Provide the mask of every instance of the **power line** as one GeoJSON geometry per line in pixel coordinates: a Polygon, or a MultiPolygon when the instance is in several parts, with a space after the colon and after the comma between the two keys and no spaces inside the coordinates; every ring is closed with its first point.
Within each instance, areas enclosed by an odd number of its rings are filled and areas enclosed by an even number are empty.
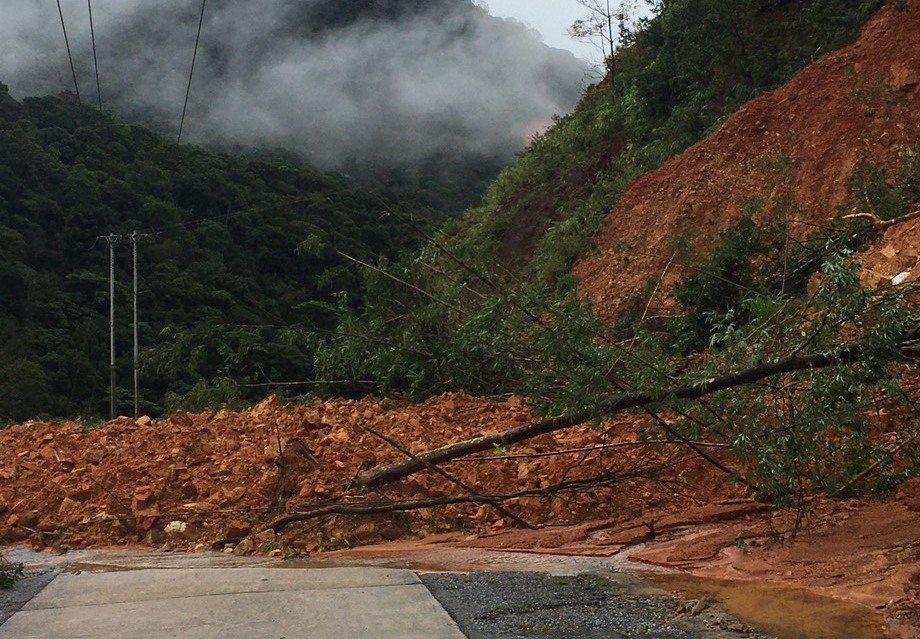
{"type": "Polygon", "coordinates": [[[206,3],[207,0],[202,0],[201,11],[193,56],[189,76],[188,84],[183,108],[177,140],[177,144],[181,142],[182,135],[189,98],[193,75],[200,39],[206,3]]]}
{"type": "Polygon", "coordinates": [[[65,22],[61,6],[60,0],[57,0],[57,8],[58,8],[66,47],[74,84],[77,101],[81,101],[73,59],[66,29],[65,22]]]}
{"type": "Polygon", "coordinates": [[[97,89],[98,105],[100,112],[102,109],[102,102],[99,75],[94,28],[91,0],[87,0],[91,33],[94,65],[97,89]]]}

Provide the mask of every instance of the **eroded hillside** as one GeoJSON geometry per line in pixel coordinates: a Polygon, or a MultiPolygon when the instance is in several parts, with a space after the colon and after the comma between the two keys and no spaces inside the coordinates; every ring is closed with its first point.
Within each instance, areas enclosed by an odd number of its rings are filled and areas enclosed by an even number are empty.
{"type": "MultiPolygon", "coordinates": [[[[741,217],[754,200],[765,213],[782,204],[793,238],[814,236],[816,225],[831,226],[837,214],[876,213],[853,202],[851,186],[865,171],[882,170],[889,185],[895,182],[899,169],[920,154],[920,48],[904,44],[920,40],[920,2],[909,2],[903,10],[888,5],[868,22],[857,42],[825,57],[799,73],[788,84],[743,106],[713,134],[659,168],[631,181],[595,238],[596,252],[579,261],[574,270],[582,291],[591,298],[603,318],[614,320],[649,280],[665,275],[652,305],[652,312],[674,306],[667,294],[682,274],[681,241],[696,255],[705,254],[718,236],[741,217]],[[790,194],[795,202],[782,203],[790,194]]],[[[865,256],[866,279],[873,284],[910,271],[909,281],[920,278],[917,247],[918,221],[890,229],[865,256]]]]}

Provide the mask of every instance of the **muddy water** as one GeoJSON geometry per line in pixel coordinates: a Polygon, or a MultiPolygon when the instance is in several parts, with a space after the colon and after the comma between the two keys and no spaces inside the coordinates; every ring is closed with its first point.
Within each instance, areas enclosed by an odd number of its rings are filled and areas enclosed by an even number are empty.
{"type": "Polygon", "coordinates": [[[649,581],[665,590],[678,593],[686,599],[707,599],[749,625],[780,639],[884,639],[883,618],[864,607],[817,595],[806,590],[762,581],[755,582],[702,579],[682,573],[654,573],[646,576],[649,581]]]}

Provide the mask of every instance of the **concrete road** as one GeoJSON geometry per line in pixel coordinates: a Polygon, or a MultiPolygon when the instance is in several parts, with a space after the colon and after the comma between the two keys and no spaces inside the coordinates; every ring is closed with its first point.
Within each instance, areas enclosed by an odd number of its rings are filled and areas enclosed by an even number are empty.
{"type": "Polygon", "coordinates": [[[99,639],[123,637],[168,638],[273,639],[334,638],[464,639],[462,632],[413,572],[403,570],[356,567],[303,570],[252,568],[145,569],[114,572],[62,573],[0,628],[2,639],[99,639]]]}

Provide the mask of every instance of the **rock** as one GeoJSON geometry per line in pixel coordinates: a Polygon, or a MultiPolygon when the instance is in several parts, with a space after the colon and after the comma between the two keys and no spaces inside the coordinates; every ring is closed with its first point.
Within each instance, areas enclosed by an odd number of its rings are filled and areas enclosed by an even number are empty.
{"type": "Polygon", "coordinates": [[[59,515],[66,517],[71,514],[78,510],[79,506],[78,502],[66,496],[62,501],[59,507],[58,511],[59,515]]]}
{"type": "Polygon", "coordinates": [[[36,528],[41,518],[41,514],[34,510],[27,513],[20,518],[18,524],[19,526],[27,528],[36,528]]]}
{"type": "Polygon", "coordinates": [[[92,498],[93,494],[93,490],[91,486],[87,485],[81,485],[81,486],[70,491],[67,495],[67,497],[77,502],[85,502],[92,498]]]}
{"type": "Polygon", "coordinates": [[[241,556],[247,556],[252,555],[256,548],[255,540],[251,537],[246,537],[233,547],[231,551],[234,555],[241,556]]]}
{"type": "Polygon", "coordinates": [[[187,510],[203,513],[206,513],[212,511],[214,507],[210,503],[206,502],[190,502],[182,505],[183,508],[187,510]]]}
{"type": "Polygon", "coordinates": [[[102,462],[106,455],[105,451],[97,449],[90,449],[84,452],[84,460],[90,464],[97,465],[102,462]]]}
{"type": "Polygon", "coordinates": [[[245,522],[238,520],[235,520],[228,522],[225,534],[226,539],[242,539],[252,534],[252,527],[245,522]]]}
{"type": "Polygon", "coordinates": [[[145,415],[138,418],[134,423],[139,427],[143,427],[151,424],[152,420],[149,416],[145,415]]]}
{"type": "Polygon", "coordinates": [[[144,537],[144,542],[150,546],[160,546],[164,544],[166,540],[166,534],[164,529],[158,526],[152,526],[146,533],[144,537]]]}
{"type": "Polygon", "coordinates": [[[277,541],[278,536],[273,529],[265,529],[255,535],[254,540],[260,545],[264,545],[274,543],[277,541]]]}
{"type": "Polygon", "coordinates": [[[374,540],[378,534],[378,527],[372,522],[364,522],[356,527],[353,532],[354,538],[360,543],[366,543],[374,540]]]}
{"type": "Polygon", "coordinates": [[[140,486],[134,490],[132,501],[132,510],[136,512],[137,511],[147,509],[156,504],[156,493],[152,487],[148,486],[140,486]]]}
{"type": "Polygon", "coordinates": [[[391,524],[380,529],[380,536],[384,539],[390,541],[394,541],[404,536],[405,532],[401,527],[394,524],[391,524]]]}
{"type": "Polygon", "coordinates": [[[709,605],[708,601],[704,598],[696,602],[690,610],[690,616],[697,616],[707,609],[709,605]]]}
{"type": "Polygon", "coordinates": [[[197,487],[192,481],[187,481],[180,486],[180,491],[186,499],[195,499],[199,496],[199,492],[197,487]]]}
{"type": "Polygon", "coordinates": [[[279,450],[278,442],[267,445],[263,450],[263,463],[274,463],[279,457],[281,453],[279,450]]]}
{"type": "Polygon", "coordinates": [[[173,540],[190,541],[197,539],[201,535],[201,531],[197,526],[179,520],[174,520],[167,525],[164,531],[167,537],[173,540]]]}

